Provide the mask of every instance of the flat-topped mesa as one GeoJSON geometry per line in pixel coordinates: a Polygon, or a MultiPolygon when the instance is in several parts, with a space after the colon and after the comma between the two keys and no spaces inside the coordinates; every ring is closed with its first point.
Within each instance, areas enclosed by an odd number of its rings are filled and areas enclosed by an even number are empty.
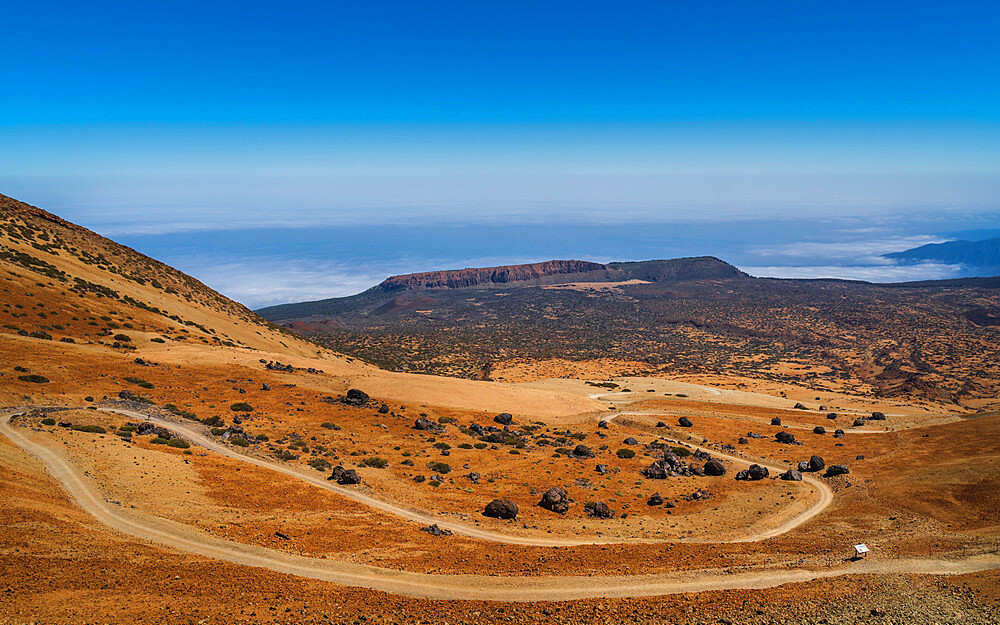
{"type": "Polygon", "coordinates": [[[607,270],[606,266],[602,264],[576,260],[554,260],[537,263],[481,268],[472,268],[418,273],[389,277],[378,286],[387,291],[422,289],[464,288],[482,285],[494,285],[530,281],[556,275],[575,274],[607,270]]]}

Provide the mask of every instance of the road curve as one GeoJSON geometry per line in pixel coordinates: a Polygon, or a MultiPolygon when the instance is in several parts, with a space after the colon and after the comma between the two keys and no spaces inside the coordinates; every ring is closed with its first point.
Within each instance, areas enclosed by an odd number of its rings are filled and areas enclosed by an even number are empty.
{"type": "Polygon", "coordinates": [[[758,589],[843,575],[904,573],[959,574],[1000,568],[1000,556],[994,554],[957,560],[916,559],[881,562],[872,560],[836,567],[817,569],[799,568],[732,573],[722,569],[717,569],[628,576],[586,576],[503,577],[468,575],[445,575],[414,573],[333,560],[307,557],[215,538],[182,524],[144,515],[126,516],[116,507],[105,502],[89,481],[59,455],[45,446],[32,441],[9,424],[9,414],[0,419],[0,432],[21,448],[38,458],[80,506],[102,524],[125,534],[173,549],[239,565],[263,568],[282,573],[339,584],[429,599],[480,600],[512,602],[557,601],[602,597],[635,597],[734,589],[758,589]]]}

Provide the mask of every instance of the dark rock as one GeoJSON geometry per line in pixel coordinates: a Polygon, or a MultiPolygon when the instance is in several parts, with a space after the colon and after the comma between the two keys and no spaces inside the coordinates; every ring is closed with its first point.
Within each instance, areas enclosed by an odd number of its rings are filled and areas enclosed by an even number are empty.
{"type": "Polygon", "coordinates": [[[484,515],[491,518],[508,519],[516,518],[519,510],[517,505],[513,502],[508,500],[495,499],[487,504],[484,510],[484,515]]]}
{"type": "Polygon", "coordinates": [[[834,420],[838,417],[837,413],[831,413],[833,412],[826,414],[826,418],[830,420],[834,420]]]}
{"type": "Polygon", "coordinates": [[[233,423],[238,425],[242,423],[243,421],[242,417],[238,415],[234,415],[232,418],[233,423]]]}
{"type": "Polygon", "coordinates": [[[862,454],[863,455],[858,455],[856,456],[856,460],[864,460],[865,458],[866,457],[862,454]]]}
{"type": "Polygon", "coordinates": [[[286,541],[291,540],[289,536],[277,530],[274,534],[276,537],[286,541]]]}
{"type": "Polygon", "coordinates": [[[786,431],[782,431],[775,434],[775,440],[780,443],[787,444],[798,444],[794,436],[790,433],[786,431]]]}
{"type": "Polygon", "coordinates": [[[658,421],[655,427],[660,428],[665,428],[668,426],[662,421],[658,421]]]}
{"type": "Polygon", "coordinates": [[[592,458],[594,455],[591,449],[585,445],[579,444],[573,449],[573,453],[574,457],[583,458],[592,458]]]}
{"type": "Polygon", "coordinates": [[[475,484],[478,484],[480,479],[481,479],[481,475],[476,472],[472,472],[466,477],[475,484]]]}
{"type": "Polygon", "coordinates": [[[688,417],[680,417],[678,420],[678,425],[682,427],[692,427],[693,423],[691,421],[688,417]]]}
{"type": "Polygon", "coordinates": [[[493,418],[493,421],[499,424],[508,426],[513,424],[513,416],[509,413],[501,413],[493,418]]]}
{"type": "Polygon", "coordinates": [[[808,472],[809,470],[809,462],[807,461],[800,461],[797,465],[797,470],[801,472],[808,472]]]}
{"type": "Polygon", "coordinates": [[[418,418],[415,422],[413,429],[438,433],[444,432],[445,428],[443,425],[423,418],[418,418]]]}
{"type": "Polygon", "coordinates": [[[639,443],[636,438],[631,437],[627,437],[629,438],[624,439],[623,444],[636,446],[640,444],[639,443]]]}
{"type": "Polygon", "coordinates": [[[383,403],[379,406],[378,411],[379,414],[387,414],[389,413],[389,409],[388,405],[383,403]]]}
{"type": "Polygon", "coordinates": [[[738,444],[745,445],[749,443],[748,439],[744,437],[740,437],[738,440],[738,444]]]}
{"type": "Polygon", "coordinates": [[[490,432],[487,436],[483,437],[484,442],[495,444],[501,444],[505,442],[506,438],[502,432],[496,431],[498,432],[490,432]]]}
{"type": "Polygon", "coordinates": [[[795,409],[803,410],[807,410],[807,408],[804,404],[800,403],[796,403],[793,407],[795,409]]]}
{"type": "Polygon", "coordinates": [[[780,479],[787,481],[802,481],[802,475],[800,471],[792,469],[790,469],[780,475],[780,479]]]}
{"type": "Polygon", "coordinates": [[[771,421],[771,425],[774,426],[780,426],[782,422],[780,418],[778,417],[773,417],[771,421]]]}
{"type": "Polygon", "coordinates": [[[127,390],[123,390],[118,393],[119,398],[126,400],[131,400],[135,399],[135,395],[131,391],[127,390]]]}
{"type": "Polygon", "coordinates": [[[484,436],[486,433],[485,429],[477,423],[473,423],[469,426],[468,430],[470,434],[479,437],[484,436]]]}
{"type": "Polygon", "coordinates": [[[885,414],[881,412],[876,411],[871,413],[870,419],[873,420],[886,420],[886,416],[885,414]]]}
{"type": "Polygon", "coordinates": [[[664,507],[669,509],[671,508],[675,508],[676,506],[677,505],[673,502],[671,501],[667,501],[664,503],[664,507]]]}
{"type": "Polygon", "coordinates": [[[327,478],[328,480],[335,481],[339,484],[344,485],[349,485],[360,484],[362,480],[357,472],[353,469],[346,469],[342,466],[339,465],[333,468],[331,476],[327,478]]]}
{"type": "Polygon", "coordinates": [[[647,501],[647,505],[652,506],[658,506],[663,504],[663,499],[658,493],[654,493],[647,501]]]}
{"type": "Polygon", "coordinates": [[[599,464],[596,466],[596,470],[599,474],[604,475],[608,473],[608,467],[603,464],[599,464]]]}
{"type": "Polygon", "coordinates": [[[767,468],[753,463],[749,468],[750,469],[739,471],[736,477],[737,480],[754,481],[761,480],[769,476],[769,472],[767,468]]]}
{"type": "Polygon", "coordinates": [[[264,382],[266,383],[262,383],[261,388],[262,391],[269,391],[272,389],[271,388],[268,383],[264,382]]]}
{"type": "Polygon", "coordinates": [[[428,533],[434,536],[450,536],[454,534],[451,530],[445,529],[440,528],[437,524],[432,524],[432,525],[425,527],[420,528],[421,531],[428,533]]]}
{"type": "Polygon", "coordinates": [[[834,438],[843,438],[845,434],[844,430],[840,429],[836,429],[834,433],[834,438]]]}
{"type": "Polygon", "coordinates": [[[854,428],[855,427],[860,427],[865,425],[866,423],[866,419],[862,417],[858,417],[853,423],[854,428]]]}
{"type": "Polygon", "coordinates": [[[600,420],[598,424],[598,428],[603,429],[607,429],[609,428],[608,423],[606,420],[600,420]]]}
{"type": "Polygon", "coordinates": [[[704,466],[703,470],[706,475],[713,476],[723,476],[726,472],[726,467],[717,459],[710,459],[704,466]]]}
{"type": "Polygon", "coordinates": [[[810,471],[815,472],[821,471],[826,467],[825,462],[823,458],[817,455],[811,455],[808,465],[810,471]]]}
{"type": "Polygon", "coordinates": [[[544,493],[539,504],[542,507],[551,511],[562,514],[568,511],[569,505],[569,500],[565,490],[558,487],[553,487],[544,493]]]}
{"type": "Polygon", "coordinates": [[[349,389],[343,401],[346,404],[358,407],[364,406],[368,402],[370,398],[368,394],[358,389],[349,389]]]}
{"type": "Polygon", "coordinates": [[[849,474],[850,472],[848,467],[844,465],[830,465],[827,469],[823,477],[831,477],[840,475],[849,474]]]}
{"type": "Polygon", "coordinates": [[[826,431],[824,427],[819,426],[815,426],[817,427],[814,427],[813,432],[816,434],[825,435],[826,431]]]}
{"type": "Polygon", "coordinates": [[[585,504],[585,513],[590,517],[604,519],[610,518],[614,515],[606,504],[602,502],[589,502],[585,504]]]}

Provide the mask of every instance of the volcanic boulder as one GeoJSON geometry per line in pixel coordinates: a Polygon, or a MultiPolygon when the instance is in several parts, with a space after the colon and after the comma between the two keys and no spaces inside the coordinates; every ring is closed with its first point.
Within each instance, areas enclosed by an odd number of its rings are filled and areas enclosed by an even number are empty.
{"type": "Polygon", "coordinates": [[[850,473],[849,468],[844,465],[830,465],[827,469],[823,477],[830,477],[842,475],[850,473]]]}
{"type": "Polygon", "coordinates": [[[771,425],[776,426],[780,426],[782,422],[780,418],[778,417],[773,417],[771,421],[771,425]]]}
{"type": "Polygon", "coordinates": [[[595,457],[591,449],[585,445],[579,444],[573,450],[573,456],[579,458],[590,458],[595,457]]]}
{"type": "Polygon", "coordinates": [[[484,515],[488,517],[502,519],[515,519],[519,511],[517,506],[513,501],[498,499],[494,499],[484,508],[484,515]]]}
{"type": "Polygon", "coordinates": [[[717,459],[714,458],[707,461],[703,469],[705,474],[711,476],[723,476],[726,472],[726,467],[717,459]]]}
{"type": "Polygon", "coordinates": [[[349,389],[344,399],[342,400],[345,404],[357,407],[364,406],[370,399],[368,394],[358,389],[349,389]]]}
{"type": "Polygon", "coordinates": [[[611,518],[612,512],[606,504],[602,502],[587,502],[585,505],[585,512],[589,517],[604,519],[611,518]]]}
{"type": "Polygon", "coordinates": [[[658,506],[663,504],[663,500],[659,493],[655,493],[647,500],[647,505],[652,506],[658,506]]]}
{"type": "Polygon", "coordinates": [[[542,507],[557,513],[563,514],[568,511],[569,505],[569,500],[565,490],[558,487],[554,487],[545,492],[538,504],[542,507]]]}
{"type": "Polygon", "coordinates": [[[821,471],[826,467],[825,462],[823,458],[817,455],[812,455],[809,461],[808,466],[810,471],[815,472],[821,471]]]}
{"type": "Polygon", "coordinates": [[[787,481],[802,481],[802,474],[798,471],[793,469],[789,469],[780,475],[780,479],[787,481]]]}
{"type": "Polygon", "coordinates": [[[362,480],[357,472],[353,469],[346,469],[342,466],[339,465],[333,468],[331,476],[326,479],[331,481],[335,481],[339,484],[344,485],[349,485],[360,484],[362,480]]]}
{"type": "Polygon", "coordinates": [[[493,421],[501,425],[512,425],[513,421],[513,416],[509,413],[501,413],[493,418],[493,421]]]}
{"type": "Polygon", "coordinates": [[[790,433],[786,431],[782,431],[775,434],[775,440],[780,443],[787,444],[798,444],[794,436],[790,433]]]}
{"type": "Polygon", "coordinates": [[[687,417],[680,417],[678,420],[678,425],[682,427],[692,427],[693,424],[691,420],[687,417]]]}

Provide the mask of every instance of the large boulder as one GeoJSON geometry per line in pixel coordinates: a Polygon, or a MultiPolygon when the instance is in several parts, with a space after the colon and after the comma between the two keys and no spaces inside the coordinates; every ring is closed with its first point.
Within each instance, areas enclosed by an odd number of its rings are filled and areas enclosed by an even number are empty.
{"type": "Polygon", "coordinates": [[[826,415],[826,418],[830,420],[834,420],[838,417],[837,413],[831,412],[826,415]]]}
{"type": "Polygon", "coordinates": [[[877,411],[873,412],[869,418],[871,420],[886,420],[886,416],[884,413],[877,411]]]}
{"type": "Polygon", "coordinates": [[[779,417],[773,417],[771,421],[771,425],[774,426],[779,426],[783,423],[779,417]]]}
{"type": "Polygon", "coordinates": [[[495,444],[500,444],[504,443],[506,439],[503,432],[495,431],[497,432],[491,432],[484,437],[483,436],[483,441],[488,443],[495,444]]]}
{"type": "Polygon", "coordinates": [[[512,425],[513,421],[513,416],[509,413],[501,413],[493,418],[493,421],[501,425],[512,425]]]}
{"type": "Polygon", "coordinates": [[[802,474],[798,471],[793,469],[789,469],[780,475],[780,479],[787,481],[802,481],[802,474]]]}
{"type": "Polygon", "coordinates": [[[595,518],[607,519],[611,517],[612,513],[609,507],[604,502],[589,502],[585,504],[585,511],[588,516],[595,518]]]}
{"type": "Polygon", "coordinates": [[[787,444],[797,444],[795,437],[789,432],[785,431],[781,431],[775,434],[775,440],[780,443],[787,444]]]}
{"type": "Polygon", "coordinates": [[[825,462],[823,458],[817,455],[812,455],[809,460],[808,467],[810,471],[815,472],[821,471],[826,467],[825,462]]]}
{"type": "Polygon", "coordinates": [[[484,508],[484,515],[491,518],[508,519],[516,518],[519,511],[517,506],[513,501],[498,499],[494,499],[484,508]]]}
{"type": "Polygon", "coordinates": [[[629,437],[625,439],[624,438],[623,444],[635,446],[639,445],[639,442],[633,437],[629,437]]]}
{"type": "Polygon", "coordinates": [[[757,464],[753,464],[748,468],[750,469],[742,470],[736,474],[736,480],[755,481],[761,480],[768,477],[769,473],[768,469],[757,464]]]}
{"type": "Polygon", "coordinates": [[[360,484],[362,480],[358,473],[353,469],[346,469],[342,466],[339,465],[333,468],[331,476],[326,479],[331,481],[335,481],[339,484],[344,485],[349,485],[360,484]]]}
{"type": "Polygon", "coordinates": [[[834,433],[834,438],[843,438],[845,434],[844,430],[837,428],[834,433]]]}
{"type": "Polygon", "coordinates": [[[814,433],[817,434],[821,435],[825,435],[826,431],[824,427],[819,426],[815,426],[813,430],[814,433]]]}
{"type": "Polygon", "coordinates": [[[862,417],[857,417],[853,423],[854,428],[855,427],[861,427],[865,425],[866,423],[866,419],[862,417]]]}
{"type": "Polygon", "coordinates": [[[680,417],[678,420],[678,425],[682,427],[692,427],[693,424],[691,420],[687,417],[680,417]]]}
{"type": "Polygon", "coordinates": [[[844,465],[830,465],[827,469],[823,477],[830,477],[842,475],[850,473],[849,468],[844,465]]]}
{"type": "Polygon", "coordinates": [[[608,473],[609,471],[607,465],[603,464],[597,464],[596,466],[596,470],[599,474],[604,475],[608,473]]]}
{"type": "Polygon", "coordinates": [[[652,506],[658,506],[663,504],[663,500],[662,496],[658,493],[654,493],[647,501],[647,505],[652,506]]]}
{"type": "Polygon", "coordinates": [[[569,507],[569,501],[567,493],[564,489],[558,487],[554,487],[545,492],[538,504],[542,507],[560,514],[567,512],[569,507]]]}
{"type": "Polygon", "coordinates": [[[573,456],[579,458],[592,458],[594,455],[591,449],[585,445],[579,444],[573,450],[573,456]]]}
{"type": "Polygon", "coordinates": [[[801,472],[807,472],[810,470],[809,467],[809,462],[807,461],[799,461],[797,465],[797,470],[801,472]]]}
{"type": "Polygon", "coordinates": [[[358,389],[349,389],[342,403],[357,407],[364,406],[369,400],[369,395],[366,393],[358,389]]]}
{"type": "Polygon", "coordinates": [[[723,476],[726,472],[726,467],[717,459],[712,458],[706,462],[703,469],[705,475],[712,476],[723,476]]]}

